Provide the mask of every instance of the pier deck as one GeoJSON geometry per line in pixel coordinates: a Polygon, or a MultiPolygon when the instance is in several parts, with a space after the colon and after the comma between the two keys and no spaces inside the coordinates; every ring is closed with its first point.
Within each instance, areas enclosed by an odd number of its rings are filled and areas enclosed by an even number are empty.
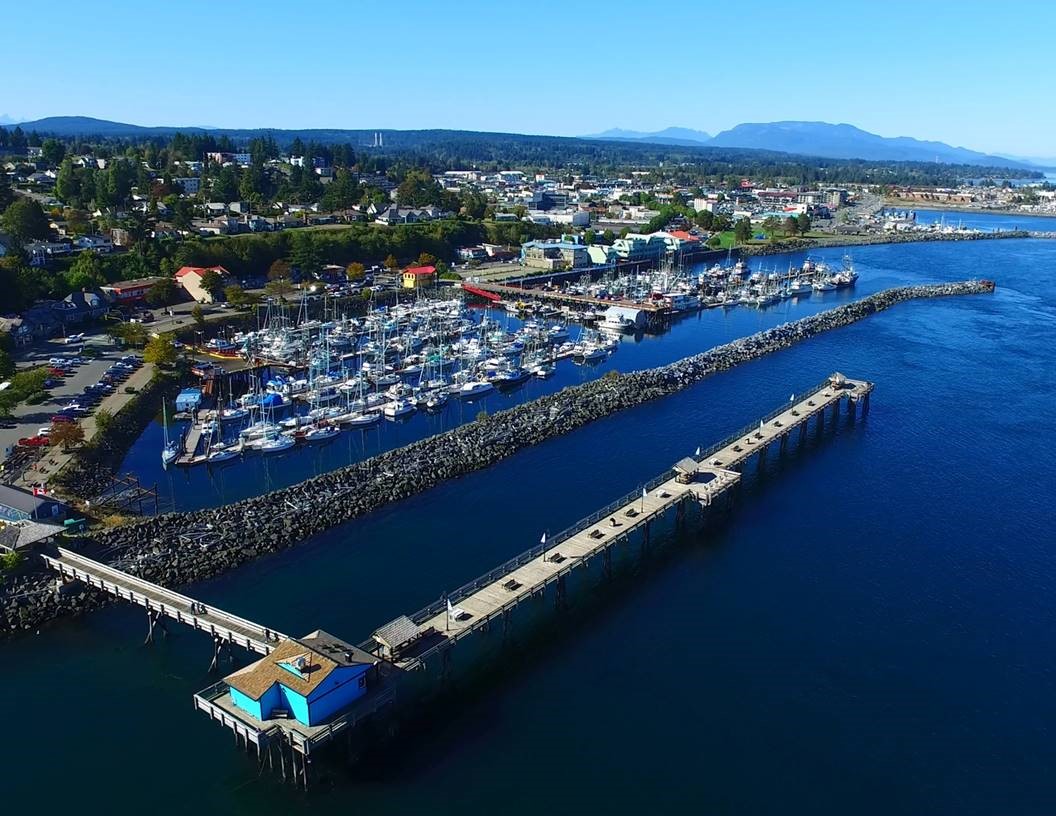
{"type": "Polygon", "coordinates": [[[76,553],[59,547],[56,554],[42,554],[45,563],[63,579],[80,581],[115,597],[143,607],[154,617],[166,617],[212,635],[216,640],[241,646],[253,652],[267,656],[286,635],[257,623],[237,616],[76,553]]]}
{"type": "Polygon", "coordinates": [[[204,455],[198,455],[197,452],[203,433],[202,425],[195,421],[188,430],[183,439],[183,449],[176,461],[176,465],[190,465],[205,459],[204,455]]]}
{"type": "Polygon", "coordinates": [[[692,474],[687,474],[687,468],[676,466],[647,483],[641,490],[629,494],[585,518],[571,528],[529,550],[407,618],[407,624],[426,647],[401,649],[380,632],[399,625],[400,618],[375,633],[373,647],[366,643],[360,648],[389,649],[387,657],[404,670],[420,668],[424,661],[469,634],[484,627],[526,599],[537,594],[643,527],[648,535],[648,524],[688,498],[708,507],[742,478],[736,470],[755,454],[764,457],[770,443],[784,442],[794,429],[804,431],[812,417],[823,423],[825,410],[835,413],[844,398],[853,404],[868,397],[874,384],[845,378],[837,373],[815,388],[762,418],[757,425],[749,426],[692,458],[692,474]]]}
{"type": "MultiPolygon", "coordinates": [[[[458,599],[455,614],[449,615],[446,609],[422,620],[420,628],[442,632],[447,641],[456,641],[526,598],[535,594],[593,557],[600,554],[618,540],[646,525],[689,496],[707,506],[740,480],[740,474],[729,470],[702,466],[698,470],[698,477],[707,480],[684,485],[673,477],[605,514],[590,525],[549,545],[525,562],[499,574],[491,581],[470,594],[458,599]]],[[[395,662],[404,669],[412,669],[425,654],[395,662]]]]}

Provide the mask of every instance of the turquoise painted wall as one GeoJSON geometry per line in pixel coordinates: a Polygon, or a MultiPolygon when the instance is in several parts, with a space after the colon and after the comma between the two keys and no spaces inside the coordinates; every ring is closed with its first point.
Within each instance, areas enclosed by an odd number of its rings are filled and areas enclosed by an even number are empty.
{"type": "Polygon", "coordinates": [[[352,666],[335,669],[320,686],[313,691],[309,698],[309,704],[311,712],[311,725],[319,724],[335,713],[341,710],[366,693],[366,676],[369,666],[352,666]]]}
{"type": "Polygon", "coordinates": [[[261,715],[261,705],[260,701],[254,700],[233,687],[229,687],[230,695],[235,705],[249,713],[253,716],[260,720],[264,719],[261,715]]]}

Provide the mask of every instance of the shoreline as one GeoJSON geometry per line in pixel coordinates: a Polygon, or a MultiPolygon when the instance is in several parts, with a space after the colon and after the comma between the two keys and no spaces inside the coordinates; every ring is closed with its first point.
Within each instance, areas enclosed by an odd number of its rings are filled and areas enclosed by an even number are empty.
{"type": "MultiPolygon", "coordinates": [[[[524,449],[565,434],[620,411],[675,394],[711,376],[787,348],[817,335],[852,324],[905,301],[992,292],[995,285],[984,280],[894,288],[744,337],[663,366],[625,374],[608,375],[471,422],[454,429],[270,493],[215,508],[157,516],[85,537],[84,553],[164,586],[180,586],[214,577],[263,555],[299,545],[305,540],[395,502],[488,467],[524,449]]],[[[54,575],[39,567],[5,579],[0,588],[0,639],[32,630],[51,620],[83,613],[108,604],[112,599],[93,592],[56,592],[54,575]]]]}

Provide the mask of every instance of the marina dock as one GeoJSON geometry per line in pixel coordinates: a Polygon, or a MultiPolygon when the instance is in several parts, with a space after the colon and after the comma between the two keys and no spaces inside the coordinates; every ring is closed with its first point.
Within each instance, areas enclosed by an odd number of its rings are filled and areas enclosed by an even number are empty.
{"type": "Polygon", "coordinates": [[[261,770],[266,766],[307,788],[313,754],[340,737],[351,743],[361,724],[398,703],[423,694],[421,678],[448,678],[456,644],[499,623],[504,642],[516,607],[553,589],[557,609],[566,608],[567,577],[599,560],[605,577],[612,575],[615,549],[638,538],[644,554],[659,523],[674,509],[677,527],[684,524],[689,507],[698,506],[704,516],[716,505],[729,504],[752,456],[763,466],[769,449],[777,445],[783,453],[794,434],[802,444],[811,421],[820,435],[829,414],[834,422],[843,404],[852,416],[860,406],[867,413],[873,383],[835,375],[705,450],[682,459],[672,467],[568,528],[410,615],[401,616],[377,629],[367,641],[356,646],[319,630],[297,639],[62,548],[42,556],[63,582],[80,581],[120,599],[145,607],[148,613],[148,643],[162,619],[176,620],[214,637],[213,669],[222,648],[235,644],[263,657],[194,695],[194,708],[233,732],[236,744],[255,756],[261,770]]]}
{"type": "Polygon", "coordinates": [[[476,294],[490,300],[500,298],[506,301],[512,301],[537,299],[568,306],[606,309],[613,306],[619,306],[636,309],[654,315],[666,314],[669,310],[666,305],[635,301],[597,298],[584,295],[576,295],[558,291],[553,291],[542,288],[529,288],[493,283],[480,282],[471,284],[463,283],[463,289],[472,294],[476,294]]]}

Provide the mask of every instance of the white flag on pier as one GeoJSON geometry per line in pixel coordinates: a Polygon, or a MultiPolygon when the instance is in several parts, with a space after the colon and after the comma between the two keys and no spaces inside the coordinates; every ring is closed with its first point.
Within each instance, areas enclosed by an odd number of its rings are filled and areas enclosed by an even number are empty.
{"type": "Polygon", "coordinates": [[[544,545],[546,544],[547,536],[545,532],[544,531],[541,538],[540,543],[544,545]]]}
{"type": "Polygon", "coordinates": [[[697,449],[696,447],[695,456],[698,457],[701,455],[701,449],[698,445],[697,449]]]}

